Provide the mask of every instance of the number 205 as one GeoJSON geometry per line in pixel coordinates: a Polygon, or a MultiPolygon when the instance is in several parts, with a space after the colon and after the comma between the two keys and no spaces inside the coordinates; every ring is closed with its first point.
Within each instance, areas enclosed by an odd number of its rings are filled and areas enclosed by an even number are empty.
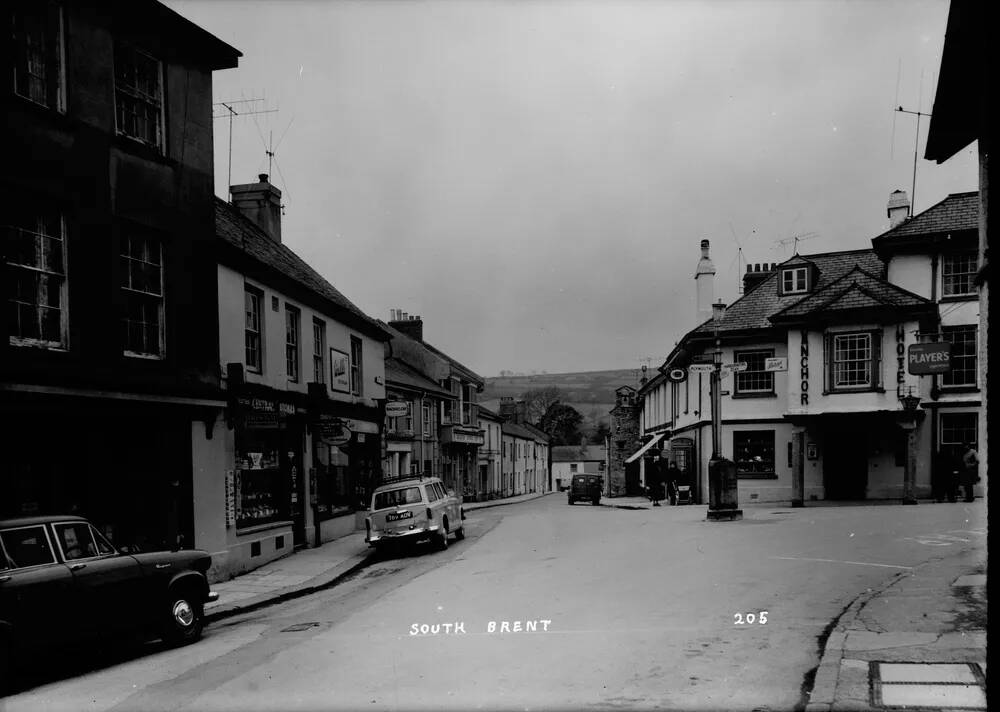
{"type": "Polygon", "coordinates": [[[762,625],[767,623],[768,611],[761,611],[757,613],[750,612],[746,613],[734,613],[734,625],[760,624],[762,625]]]}

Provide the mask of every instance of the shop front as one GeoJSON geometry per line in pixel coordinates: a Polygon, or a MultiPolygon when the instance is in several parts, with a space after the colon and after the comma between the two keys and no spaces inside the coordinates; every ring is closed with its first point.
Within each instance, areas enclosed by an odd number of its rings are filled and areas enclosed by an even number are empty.
{"type": "Polygon", "coordinates": [[[442,479],[447,489],[462,493],[464,499],[476,500],[480,494],[477,488],[479,481],[477,469],[478,463],[478,451],[484,442],[484,432],[475,427],[452,425],[442,426],[440,433],[440,440],[442,447],[442,479]]]}

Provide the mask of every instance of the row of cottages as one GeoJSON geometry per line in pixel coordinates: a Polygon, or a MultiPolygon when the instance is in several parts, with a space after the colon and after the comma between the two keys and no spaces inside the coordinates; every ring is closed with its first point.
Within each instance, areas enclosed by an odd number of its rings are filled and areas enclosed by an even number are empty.
{"type": "Polygon", "coordinates": [[[212,259],[215,231],[212,106],[212,72],[236,67],[241,53],[156,1],[137,0],[129,3],[15,3],[6,10],[8,50],[0,58],[8,139],[1,182],[6,201],[2,249],[7,303],[0,341],[0,413],[4,459],[0,472],[0,515],[78,512],[88,516],[121,546],[160,547],[202,545],[215,552],[225,547],[223,537],[208,534],[222,527],[222,488],[213,496],[220,509],[205,506],[201,477],[220,475],[227,457],[225,416],[227,401],[221,387],[217,268],[212,259]]]}
{"type": "Polygon", "coordinates": [[[569,488],[574,474],[596,474],[606,478],[608,470],[608,451],[605,445],[572,445],[568,446],[552,446],[552,471],[553,491],[563,491],[569,488]]]}
{"type": "Polygon", "coordinates": [[[525,401],[505,397],[500,400],[499,414],[480,407],[480,426],[486,438],[486,443],[480,463],[480,475],[483,485],[484,499],[491,499],[550,491],[550,437],[544,432],[527,421],[525,401]]]}
{"type": "MultiPolygon", "coordinates": [[[[745,276],[744,295],[727,308],[715,303],[713,315],[684,336],[659,370],[640,390],[643,445],[633,456],[644,461],[653,448],[663,448],[680,469],[694,476],[696,501],[707,502],[707,474],[712,444],[708,365],[719,350],[722,364],[746,364],[745,371],[723,368],[720,454],[736,463],[740,502],[835,499],[902,498],[907,461],[912,455],[917,497],[929,496],[966,441],[978,445],[981,402],[977,347],[979,312],[975,286],[978,207],[977,193],[954,194],[913,218],[905,192],[895,191],[889,201],[890,229],[872,240],[872,249],[795,256],[778,265],[751,266],[745,276]],[[911,375],[905,357],[912,344],[937,341],[951,342],[952,371],[934,376],[911,375]]],[[[697,272],[699,316],[705,318],[710,304],[714,271],[705,240],[697,272]]]]}
{"type": "Polygon", "coordinates": [[[484,379],[460,363],[423,340],[423,319],[399,310],[392,310],[391,319],[385,327],[391,336],[385,351],[387,387],[386,421],[386,457],[382,467],[387,477],[420,475],[440,477],[447,488],[463,494],[466,499],[478,499],[485,488],[479,476],[480,450],[484,444],[476,400],[484,385],[484,379]]]}

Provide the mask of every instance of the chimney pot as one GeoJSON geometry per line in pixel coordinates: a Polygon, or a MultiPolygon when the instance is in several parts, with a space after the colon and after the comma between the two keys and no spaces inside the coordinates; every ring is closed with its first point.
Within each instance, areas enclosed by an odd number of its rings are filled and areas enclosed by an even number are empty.
{"type": "Polygon", "coordinates": [[[897,190],[891,193],[887,206],[887,215],[890,220],[890,228],[893,228],[905,221],[911,214],[912,208],[909,198],[906,192],[901,190],[897,190]]]}
{"type": "Polygon", "coordinates": [[[230,186],[231,204],[248,219],[253,222],[269,236],[275,242],[281,243],[281,191],[269,183],[267,174],[259,174],[260,181],[256,183],[234,185],[230,186]]]}

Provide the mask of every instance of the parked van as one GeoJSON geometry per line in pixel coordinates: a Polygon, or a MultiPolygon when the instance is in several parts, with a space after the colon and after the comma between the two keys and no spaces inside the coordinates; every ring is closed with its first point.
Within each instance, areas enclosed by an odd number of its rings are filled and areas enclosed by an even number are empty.
{"type": "Polygon", "coordinates": [[[603,487],[603,480],[599,475],[583,474],[577,474],[572,477],[571,484],[568,493],[568,503],[572,506],[577,500],[589,501],[594,505],[599,505],[603,487]]]}

